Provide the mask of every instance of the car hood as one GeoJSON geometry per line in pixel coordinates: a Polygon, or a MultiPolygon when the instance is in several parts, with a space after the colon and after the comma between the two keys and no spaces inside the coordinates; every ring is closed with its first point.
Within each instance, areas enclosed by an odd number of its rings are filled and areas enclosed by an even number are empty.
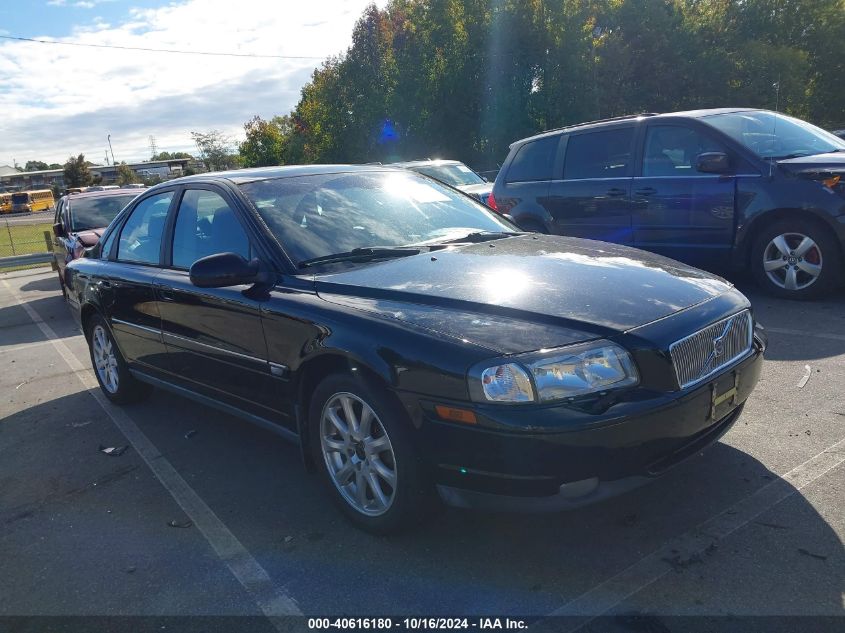
{"type": "Polygon", "coordinates": [[[778,165],[795,174],[804,174],[811,175],[825,173],[845,173],[845,152],[833,152],[827,153],[786,159],[778,161],[778,165]]]}
{"type": "Polygon", "coordinates": [[[106,228],[98,228],[94,229],[88,229],[74,233],[76,238],[84,247],[89,248],[96,244],[104,232],[106,228]]]}
{"type": "Polygon", "coordinates": [[[710,300],[731,289],[731,285],[719,277],[660,256],[627,247],[583,239],[531,234],[471,245],[456,246],[430,253],[356,266],[343,272],[315,276],[316,291],[328,301],[402,320],[468,342],[506,353],[552,347],[626,331],[710,300]]]}

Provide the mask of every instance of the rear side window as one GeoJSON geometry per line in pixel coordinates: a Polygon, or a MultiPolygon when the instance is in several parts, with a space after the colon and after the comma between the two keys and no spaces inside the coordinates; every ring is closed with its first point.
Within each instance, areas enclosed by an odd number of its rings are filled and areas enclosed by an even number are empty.
{"type": "Polygon", "coordinates": [[[159,264],[161,242],[168,211],[173,192],[167,192],[146,198],[137,205],[124,225],[119,238],[117,259],[121,261],[151,264],[159,264]]]}
{"type": "Polygon", "coordinates": [[[506,179],[507,183],[518,182],[543,181],[551,180],[555,158],[560,136],[551,136],[527,143],[520,147],[509,166],[506,179]]]}
{"type": "Polygon", "coordinates": [[[564,170],[564,179],[583,179],[625,177],[632,174],[634,127],[626,127],[571,136],[568,140],[564,170]]]}

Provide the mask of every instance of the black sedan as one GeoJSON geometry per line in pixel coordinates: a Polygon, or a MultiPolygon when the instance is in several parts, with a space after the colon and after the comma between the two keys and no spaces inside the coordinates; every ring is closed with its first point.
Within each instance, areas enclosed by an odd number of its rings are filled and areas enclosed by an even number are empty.
{"type": "Polygon", "coordinates": [[[760,375],[765,339],[746,298],[721,278],[655,255],[622,246],[570,238],[522,233],[505,219],[449,187],[410,172],[383,167],[316,166],[255,169],[187,177],[146,190],[113,221],[96,248],[68,266],[69,303],[88,340],[95,372],[105,395],[117,404],[137,400],[156,385],[244,418],[298,442],[308,467],[319,470],[345,513],[361,528],[386,533],[412,523],[437,497],[455,506],[523,510],[562,509],[600,500],[646,482],[714,442],[734,424],[760,375]]]}

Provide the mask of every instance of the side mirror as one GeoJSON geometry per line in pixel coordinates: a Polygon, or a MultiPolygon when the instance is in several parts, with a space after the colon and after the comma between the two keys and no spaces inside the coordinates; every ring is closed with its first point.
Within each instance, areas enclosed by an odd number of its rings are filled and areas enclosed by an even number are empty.
{"type": "Polygon", "coordinates": [[[65,236],[64,228],[61,222],[52,224],[53,235],[60,238],[65,236]]]}
{"type": "Polygon", "coordinates": [[[730,170],[730,166],[729,157],[724,152],[705,152],[697,156],[696,161],[696,167],[697,171],[705,173],[724,173],[730,170]]]}
{"type": "Polygon", "coordinates": [[[229,252],[207,256],[194,262],[189,271],[191,283],[199,288],[211,288],[226,287],[238,285],[253,284],[261,279],[259,259],[254,259],[249,262],[240,255],[229,252]]]}

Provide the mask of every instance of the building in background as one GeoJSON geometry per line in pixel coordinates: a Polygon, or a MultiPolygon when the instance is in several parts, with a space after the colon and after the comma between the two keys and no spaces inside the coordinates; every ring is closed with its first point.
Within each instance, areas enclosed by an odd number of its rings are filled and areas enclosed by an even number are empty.
{"type": "MultiPolygon", "coordinates": [[[[63,169],[53,169],[25,172],[20,172],[12,168],[6,169],[7,166],[0,166],[0,190],[21,191],[50,188],[54,185],[62,190],[65,186],[63,176],[63,169]]],[[[196,161],[192,159],[173,159],[168,160],[131,163],[127,165],[138,177],[138,181],[153,179],[167,180],[184,175],[188,168],[194,171],[202,171],[197,167],[202,165],[201,161],[196,161]]],[[[89,170],[93,177],[100,176],[102,185],[115,184],[117,180],[117,165],[89,165],[89,170]]]]}

